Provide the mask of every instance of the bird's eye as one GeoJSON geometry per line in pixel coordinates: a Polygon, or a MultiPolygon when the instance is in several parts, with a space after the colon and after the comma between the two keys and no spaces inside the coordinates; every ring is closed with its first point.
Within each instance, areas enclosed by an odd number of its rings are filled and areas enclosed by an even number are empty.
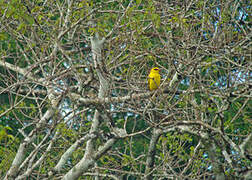
{"type": "Polygon", "coordinates": [[[156,70],[156,71],[160,69],[155,68],[154,70],[156,70]]]}

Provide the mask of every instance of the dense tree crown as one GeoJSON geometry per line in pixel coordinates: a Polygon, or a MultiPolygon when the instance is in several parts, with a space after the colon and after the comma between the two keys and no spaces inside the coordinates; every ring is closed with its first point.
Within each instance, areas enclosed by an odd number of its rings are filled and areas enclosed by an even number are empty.
{"type": "Polygon", "coordinates": [[[0,0],[0,179],[63,179],[67,180],[82,179],[126,179],[130,180],[145,179],[149,180],[156,179],[162,180],[173,179],[252,179],[252,153],[251,78],[252,74],[251,47],[251,1],[241,0],[147,0],[43,0],[0,0]],[[154,66],[160,69],[161,80],[159,88],[152,91],[148,89],[148,75],[154,66]]]}

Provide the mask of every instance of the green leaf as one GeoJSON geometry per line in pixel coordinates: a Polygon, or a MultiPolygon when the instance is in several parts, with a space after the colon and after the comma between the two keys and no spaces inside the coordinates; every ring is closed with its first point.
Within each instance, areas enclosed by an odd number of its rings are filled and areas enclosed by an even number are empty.
{"type": "Polygon", "coordinates": [[[17,31],[19,31],[25,28],[26,26],[26,24],[24,23],[20,23],[18,27],[17,26],[17,31]]]}
{"type": "Polygon", "coordinates": [[[141,0],[136,0],[136,4],[139,5],[141,2],[141,0]]]}
{"type": "Polygon", "coordinates": [[[0,40],[4,40],[8,39],[8,37],[6,33],[0,33],[0,40]]]}
{"type": "Polygon", "coordinates": [[[26,16],[25,19],[28,21],[29,25],[35,24],[34,23],[34,18],[30,16],[26,16]]]}

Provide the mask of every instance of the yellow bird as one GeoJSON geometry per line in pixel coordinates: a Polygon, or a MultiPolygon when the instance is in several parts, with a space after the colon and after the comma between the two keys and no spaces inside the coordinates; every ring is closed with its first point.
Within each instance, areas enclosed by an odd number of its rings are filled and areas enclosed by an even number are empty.
{"type": "Polygon", "coordinates": [[[152,68],[149,74],[148,78],[148,82],[149,88],[151,91],[154,90],[158,89],[158,88],[160,85],[160,80],[161,78],[159,72],[159,68],[157,67],[153,67],[155,68],[152,68]]]}

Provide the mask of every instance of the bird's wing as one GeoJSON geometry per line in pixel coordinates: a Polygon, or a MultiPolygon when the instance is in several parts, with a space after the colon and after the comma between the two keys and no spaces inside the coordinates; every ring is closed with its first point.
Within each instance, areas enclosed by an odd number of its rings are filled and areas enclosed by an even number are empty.
{"type": "Polygon", "coordinates": [[[150,83],[151,79],[153,79],[152,75],[153,77],[153,74],[151,72],[148,76],[148,89],[150,89],[150,83]]]}

